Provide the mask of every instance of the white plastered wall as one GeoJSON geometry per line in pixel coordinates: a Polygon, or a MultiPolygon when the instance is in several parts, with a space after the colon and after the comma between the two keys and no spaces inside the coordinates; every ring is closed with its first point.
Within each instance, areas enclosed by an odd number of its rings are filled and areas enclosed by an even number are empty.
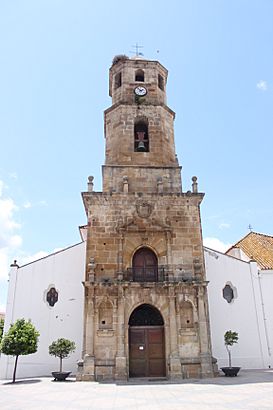
{"type": "MultiPolygon", "coordinates": [[[[86,243],[82,242],[78,244],[19,268],[13,266],[10,273],[5,325],[5,330],[19,318],[30,319],[40,333],[38,348],[36,353],[26,356],[20,356],[18,361],[17,378],[32,377],[51,375],[51,372],[59,369],[59,359],[48,355],[48,346],[55,340],[61,337],[73,340],[76,345],[76,351],[68,358],[63,360],[63,371],[71,371],[75,374],[77,367],[77,362],[81,357],[83,334],[83,312],[84,290],[82,283],[84,279],[85,263],[85,253],[86,243]],[[51,308],[46,301],[46,292],[50,286],[54,286],[58,292],[58,302],[51,308]]],[[[11,378],[15,359],[2,354],[0,364],[0,378],[11,378]]]]}
{"type": "Polygon", "coordinates": [[[269,289],[273,289],[273,272],[260,275],[256,263],[243,261],[210,249],[205,248],[205,256],[207,280],[209,281],[208,290],[209,301],[210,323],[212,339],[212,347],[213,355],[217,358],[219,367],[228,366],[228,356],[224,344],[224,335],[227,330],[237,331],[239,335],[239,342],[232,347],[232,365],[247,368],[264,368],[273,367],[273,362],[269,347],[272,345],[273,337],[273,330],[266,330],[266,322],[270,321],[273,313],[273,304],[269,289]],[[233,285],[235,292],[235,299],[229,304],[223,297],[223,289],[226,284],[233,285]],[[262,301],[259,283],[265,288],[263,300],[262,301]]]}

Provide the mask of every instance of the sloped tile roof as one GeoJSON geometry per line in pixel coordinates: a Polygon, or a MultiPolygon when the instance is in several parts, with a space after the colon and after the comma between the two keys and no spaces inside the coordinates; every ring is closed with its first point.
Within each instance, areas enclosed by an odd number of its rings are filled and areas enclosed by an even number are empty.
{"type": "Polygon", "coordinates": [[[263,234],[254,232],[251,232],[248,234],[229,249],[226,253],[227,253],[232,249],[236,248],[240,248],[249,258],[255,260],[262,269],[273,269],[273,237],[268,235],[263,234]]]}

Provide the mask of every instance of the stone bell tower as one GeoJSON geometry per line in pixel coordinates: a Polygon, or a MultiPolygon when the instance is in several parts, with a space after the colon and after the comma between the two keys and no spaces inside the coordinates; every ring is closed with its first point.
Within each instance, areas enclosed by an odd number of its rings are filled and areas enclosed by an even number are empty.
{"type": "Polygon", "coordinates": [[[83,360],[79,363],[78,380],[126,379],[130,377],[165,377],[171,379],[214,376],[211,352],[207,295],[207,282],[205,276],[201,226],[199,207],[204,195],[198,192],[196,176],[192,180],[192,191],[182,192],[181,171],[175,152],[173,121],[176,115],[167,105],[166,98],[167,70],[158,62],[135,57],[130,59],[124,56],[116,56],[110,69],[109,93],[112,98],[112,105],[104,113],[106,148],[103,170],[103,192],[93,192],[93,178],[89,176],[88,191],[82,194],[88,220],[85,290],[83,360]]]}

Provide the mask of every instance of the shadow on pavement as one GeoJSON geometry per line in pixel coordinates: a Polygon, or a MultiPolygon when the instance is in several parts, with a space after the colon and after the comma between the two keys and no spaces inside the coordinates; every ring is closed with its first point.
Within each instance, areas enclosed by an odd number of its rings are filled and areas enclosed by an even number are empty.
{"type": "Polygon", "coordinates": [[[5,382],[1,384],[3,385],[16,385],[33,384],[39,383],[42,381],[39,379],[28,379],[26,380],[19,380],[17,381],[16,379],[15,383],[8,381],[10,382],[5,382]]]}

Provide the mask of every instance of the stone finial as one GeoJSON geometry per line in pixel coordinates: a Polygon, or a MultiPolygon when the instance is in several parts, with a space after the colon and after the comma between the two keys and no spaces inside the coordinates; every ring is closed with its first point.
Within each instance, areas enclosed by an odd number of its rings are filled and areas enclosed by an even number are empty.
{"type": "Polygon", "coordinates": [[[198,193],[198,187],[197,178],[198,177],[194,176],[192,178],[192,192],[194,193],[198,193]]]}
{"type": "Polygon", "coordinates": [[[93,182],[94,178],[93,176],[89,176],[88,179],[88,192],[92,192],[93,190],[93,184],[94,186],[93,182]]]}
{"type": "Polygon", "coordinates": [[[15,267],[19,268],[19,265],[17,264],[17,260],[13,260],[15,261],[9,266],[11,267],[15,267]]]}
{"type": "Polygon", "coordinates": [[[159,193],[163,193],[163,183],[162,178],[160,175],[157,179],[157,192],[159,193]]]}
{"type": "Polygon", "coordinates": [[[123,191],[124,193],[128,193],[129,191],[129,187],[128,178],[127,176],[123,176],[123,191]]]}

